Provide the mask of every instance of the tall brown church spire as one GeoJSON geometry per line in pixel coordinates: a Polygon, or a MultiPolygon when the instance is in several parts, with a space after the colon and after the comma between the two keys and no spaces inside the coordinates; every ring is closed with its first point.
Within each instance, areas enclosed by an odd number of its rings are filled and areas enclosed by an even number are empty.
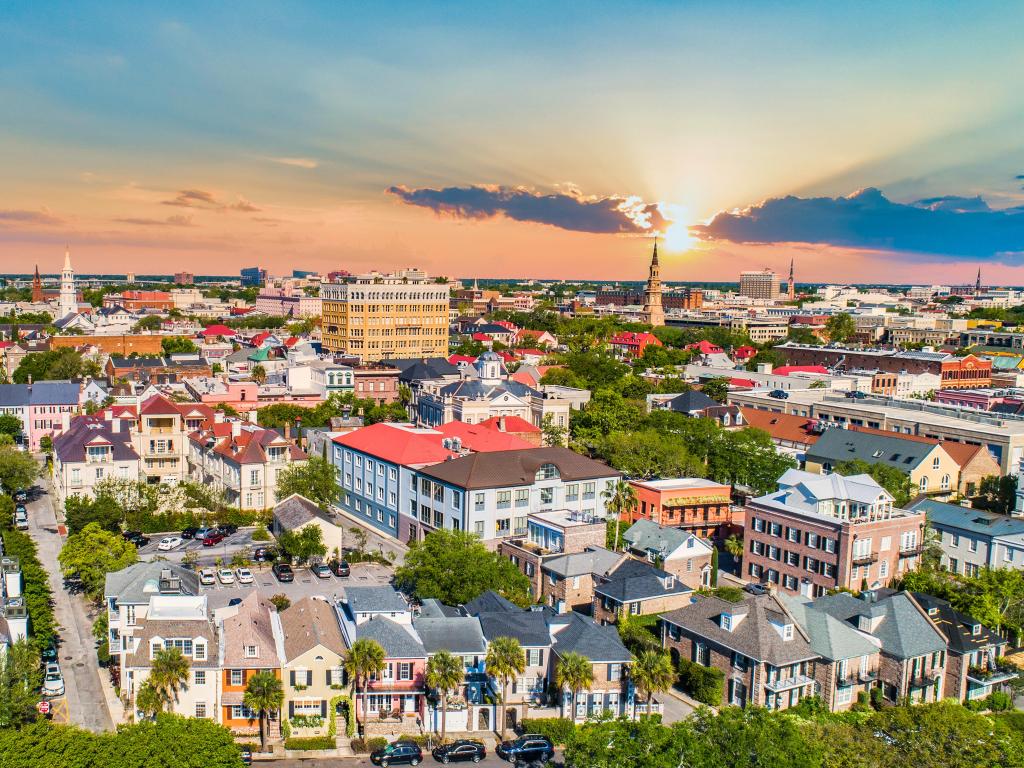
{"type": "Polygon", "coordinates": [[[38,265],[36,265],[32,285],[32,295],[31,299],[33,303],[42,303],[45,299],[40,274],[38,269],[38,265]]]}
{"type": "Polygon", "coordinates": [[[649,270],[649,276],[644,293],[644,304],[641,316],[642,321],[655,327],[664,325],[665,321],[662,303],[662,290],[660,278],[660,268],[657,249],[657,239],[655,236],[652,259],[649,270]]]}

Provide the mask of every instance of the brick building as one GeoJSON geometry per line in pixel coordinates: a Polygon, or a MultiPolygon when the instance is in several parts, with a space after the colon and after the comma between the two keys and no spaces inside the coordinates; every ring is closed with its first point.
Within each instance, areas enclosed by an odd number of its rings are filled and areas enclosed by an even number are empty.
{"type": "Polygon", "coordinates": [[[689,602],[693,590],[671,573],[639,560],[627,559],[615,568],[606,576],[599,579],[594,591],[592,617],[602,625],[616,623],[620,615],[650,615],[680,607],[689,602]]]}
{"type": "Polygon", "coordinates": [[[629,513],[623,515],[623,519],[632,522],[648,520],[659,525],[676,527],[702,538],[712,538],[720,535],[731,523],[730,498],[730,486],[698,478],[674,478],[658,480],[630,480],[637,497],[637,506],[629,513]]]}
{"type": "Polygon", "coordinates": [[[836,588],[859,590],[866,584],[870,588],[884,586],[904,572],[915,568],[922,550],[924,514],[893,507],[893,497],[868,475],[817,475],[798,470],[788,470],[779,480],[779,491],[749,500],[746,510],[744,566],[750,579],[776,585],[782,591],[814,598],[836,588]]]}

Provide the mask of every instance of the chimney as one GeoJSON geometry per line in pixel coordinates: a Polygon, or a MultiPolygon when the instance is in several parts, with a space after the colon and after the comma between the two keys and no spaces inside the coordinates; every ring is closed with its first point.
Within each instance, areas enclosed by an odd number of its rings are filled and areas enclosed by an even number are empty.
{"type": "Polygon", "coordinates": [[[258,424],[258,411],[254,408],[246,413],[246,417],[251,424],[258,424]]]}
{"type": "Polygon", "coordinates": [[[231,432],[232,438],[238,438],[241,433],[241,421],[237,420],[231,420],[231,432]]]}
{"type": "Polygon", "coordinates": [[[121,430],[121,418],[111,418],[111,428],[114,433],[119,433],[121,430]]]}
{"type": "Polygon", "coordinates": [[[0,569],[2,569],[6,594],[11,599],[20,597],[22,594],[22,581],[19,560],[15,557],[11,557],[7,556],[0,559],[0,569]]]}
{"type": "Polygon", "coordinates": [[[291,422],[285,422],[283,430],[284,438],[290,440],[291,436],[291,422]]]}
{"type": "Polygon", "coordinates": [[[214,422],[217,424],[224,422],[224,412],[220,410],[214,410],[214,422]]]}
{"type": "Polygon", "coordinates": [[[498,430],[501,432],[506,432],[506,417],[503,415],[501,415],[498,420],[498,430]]]}
{"type": "Polygon", "coordinates": [[[757,372],[764,374],[771,374],[773,370],[773,365],[770,363],[757,363],[757,372]]]}
{"type": "Polygon", "coordinates": [[[71,414],[66,411],[62,411],[60,415],[61,419],[61,431],[65,432],[69,429],[70,425],[70,420],[71,414]]]}
{"type": "Polygon", "coordinates": [[[32,389],[33,378],[31,374],[29,374],[27,378],[27,387],[30,392],[32,389]]]}

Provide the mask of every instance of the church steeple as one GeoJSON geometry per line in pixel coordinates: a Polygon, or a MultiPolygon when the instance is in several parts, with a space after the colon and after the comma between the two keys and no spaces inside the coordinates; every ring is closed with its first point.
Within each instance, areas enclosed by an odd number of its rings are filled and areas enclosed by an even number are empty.
{"type": "Polygon", "coordinates": [[[68,247],[65,253],[64,267],[61,274],[59,300],[59,309],[60,317],[63,318],[78,311],[77,294],[74,272],[71,265],[70,258],[70,252],[68,247]]]}
{"type": "Polygon", "coordinates": [[[795,300],[795,289],[794,266],[794,260],[791,259],[788,282],[787,292],[789,300],[795,300]]]}
{"type": "Polygon", "coordinates": [[[662,290],[660,278],[660,267],[657,249],[657,238],[655,235],[652,258],[649,269],[649,276],[644,293],[644,304],[641,316],[642,321],[653,326],[663,326],[665,322],[662,304],[662,290]]]}
{"type": "Polygon", "coordinates": [[[975,294],[977,295],[981,293],[982,291],[981,272],[981,268],[979,267],[976,280],[975,289],[975,294]]]}
{"type": "Polygon", "coordinates": [[[42,285],[41,277],[38,269],[38,265],[36,265],[32,284],[32,303],[40,303],[45,300],[45,296],[42,285]]]}

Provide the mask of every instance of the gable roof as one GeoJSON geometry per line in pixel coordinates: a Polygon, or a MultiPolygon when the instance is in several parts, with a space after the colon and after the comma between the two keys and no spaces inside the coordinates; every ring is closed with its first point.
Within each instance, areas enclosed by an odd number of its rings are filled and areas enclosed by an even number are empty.
{"type": "Polygon", "coordinates": [[[893,433],[879,434],[854,430],[830,429],[825,431],[807,452],[807,460],[826,461],[835,464],[839,462],[859,459],[871,463],[880,463],[907,473],[911,472],[931,455],[939,443],[926,443],[914,440],[907,440],[893,433]]]}
{"type": "Polygon", "coordinates": [[[168,572],[172,577],[177,579],[178,590],[174,592],[167,591],[170,584],[165,584],[164,594],[181,594],[194,596],[199,594],[199,578],[196,572],[175,563],[166,561],[140,561],[118,571],[107,573],[105,578],[104,597],[116,597],[121,604],[146,604],[153,595],[161,594],[161,579],[168,572]]]}
{"type": "Polygon", "coordinates": [[[710,551],[710,546],[691,533],[678,528],[666,526],[661,526],[651,520],[641,519],[636,522],[623,533],[623,538],[633,549],[644,552],[651,551],[667,556],[686,544],[689,539],[694,539],[702,545],[702,549],[710,551]]]}
{"type": "Polygon", "coordinates": [[[222,624],[222,642],[223,656],[221,661],[224,666],[235,668],[278,668],[281,662],[277,650],[277,638],[273,627],[276,613],[268,599],[262,597],[259,591],[254,590],[247,595],[237,607],[237,613],[224,618],[222,624]],[[246,656],[244,650],[249,645],[256,645],[258,655],[254,657],[246,656]]]}
{"type": "Polygon", "coordinates": [[[478,616],[484,636],[491,642],[498,637],[506,636],[516,638],[523,647],[547,647],[551,641],[550,635],[545,614],[541,611],[523,610],[517,608],[517,612],[482,613],[478,616]]]}
{"type": "Polygon", "coordinates": [[[529,485],[535,483],[537,471],[544,465],[551,464],[556,467],[562,480],[572,481],[620,476],[620,473],[603,463],[588,458],[562,447],[537,447],[529,449],[470,454],[422,469],[421,473],[449,484],[468,489],[529,485]]]}
{"type": "Polygon", "coordinates": [[[423,645],[407,628],[386,617],[378,615],[358,625],[356,632],[358,639],[372,639],[379,643],[384,650],[386,658],[423,658],[427,655],[423,645]]]}
{"type": "Polygon", "coordinates": [[[511,415],[502,417],[495,416],[480,422],[479,426],[485,427],[489,429],[499,430],[503,418],[505,427],[503,431],[507,433],[541,433],[541,428],[518,416],[511,415]]]}
{"type": "Polygon", "coordinates": [[[790,613],[809,636],[811,648],[817,654],[830,661],[856,658],[878,652],[879,647],[864,635],[846,623],[822,610],[816,610],[810,600],[783,595],[781,597],[790,613]]]}
{"type": "Polygon", "coordinates": [[[819,435],[812,432],[811,427],[815,421],[806,417],[797,416],[790,414],[776,413],[748,407],[741,407],[741,412],[748,426],[768,432],[773,439],[799,444],[812,445],[819,439],[819,435]]]}
{"type": "Polygon", "coordinates": [[[468,615],[474,615],[482,613],[486,613],[509,612],[514,613],[523,610],[501,595],[492,590],[487,590],[463,606],[464,609],[468,615]]]}
{"type": "Polygon", "coordinates": [[[470,450],[479,452],[504,450],[528,450],[538,447],[533,444],[511,433],[488,427],[483,424],[469,424],[457,420],[435,427],[445,437],[451,438],[456,437],[460,439],[464,447],[470,450]]]}
{"type": "Polygon", "coordinates": [[[929,522],[933,524],[950,528],[957,528],[986,537],[1024,536],[1024,518],[1016,518],[992,512],[940,502],[927,498],[914,501],[907,508],[913,511],[925,513],[929,522]]]}
{"type": "Polygon", "coordinates": [[[53,451],[61,463],[77,463],[86,461],[86,450],[88,445],[95,445],[100,441],[111,446],[111,458],[115,461],[134,461],[140,458],[133,446],[128,420],[120,422],[116,432],[114,421],[95,416],[80,416],[72,419],[68,429],[56,435],[53,439],[53,451]]]}
{"type": "Polygon", "coordinates": [[[68,381],[39,381],[31,384],[0,384],[0,407],[21,407],[33,405],[79,405],[80,387],[79,383],[68,381]]]}
{"type": "Polygon", "coordinates": [[[453,455],[452,451],[442,446],[439,435],[429,435],[381,422],[370,426],[360,428],[346,434],[334,438],[332,442],[397,465],[416,466],[441,462],[453,455]]]}
{"type": "Polygon", "coordinates": [[[779,666],[815,658],[816,654],[805,631],[792,617],[776,595],[749,596],[736,604],[714,596],[697,596],[690,605],[661,615],[663,620],[755,660],[779,666]],[[720,618],[724,612],[736,616],[741,612],[746,614],[741,621],[733,621],[732,631],[722,628],[720,618]],[[791,640],[784,640],[775,625],[794,624],[794,632],[791,640]]]}
{"type": "Polygon", "coordinates": [[[945,635],[947,639],[949,650],[962,655],[971,653],[987,647],[1007,645],[1007,641],[972,617],[956,611],[948,601],[931,595],[914,592],[913,598],[945,635]],[[978,633],[974,634],[973,627],[978,627],[978,633]]]}
{"type": "Polygon", "coordinates": [[[814,608],[824,611],[856,628],[862,615],[879,620],[877,627],[869,634],[880,641],[882,651],[901,660],[945,650],[947,646],[946,640],[906,592],[898,592],[880,598],[875,602],[867,602],[848,593],[838,593],[821,597],[813,602],[814,608]]]}
{"type": "Polygon", "coordinates": [[[345,598],[351,614],[364,613],[401,613],[410,610],[407,602],[397,590],[390,586],[354,586],[345,588],[345,598]]]}
{"type": "Polygon", "coordinates": [[[581,654],[593,663],[629,663],[632,659],[632,655],[622,642],[617,629],[614,625],[599,625],[593,619],[573,611],[564,615],[568,619],[562,628],[556,627],[559,619],[555,619],[553,651],[560,656],[570,653],[581,654]]]}
{"type": "Polygon", "coordinates": [[[621,603],[634,602],[663,596],[684,594],[693,591],[677,577],[642,561],[627,559],[607,577],[607,581],[595,587],[595,594],[610,598],[621,603]]]}
{"type": "Polygon", "coordinates": [[[418,634],[425,650],[429,655],[444,649],[459,654],[485,654],[487,646],[478,617],[465,616],[421,617],[413,620],[414,628],[418,634]]]}
{"type": "Polygon", "coordinates": [[[590,574],[605,575],[622,559],[622,555],[601,547],[592,547],[582,552],[565,554],[543,559],[541,566],[542,570],[550,572],[562,577],[572,577],[590,574]]]}
{"type": "Polygon", "coordinates": [[[319,645],[324,647],[340,655],[345,652],[345,645],[338,621],[337,614],[326,600],[308,596],[293,604],[280,614],[286,660],[292,660],[319,645]]]}
{"type": "Polygon", "coordinates": [[[314,519],[319,519],[337,525],[336,521],[316,504],[298,493],[294,493],[279,502],[273,509],[273,516],[282,528],[291,532],[302,527],[314,519]]]}
{"type": "Polygon", "coordinates": [[[666,406],[674,411],[687,413],[704,410],[721,404],[699,390],[690,390],[675,397],[666,402],[666,406]]]}

